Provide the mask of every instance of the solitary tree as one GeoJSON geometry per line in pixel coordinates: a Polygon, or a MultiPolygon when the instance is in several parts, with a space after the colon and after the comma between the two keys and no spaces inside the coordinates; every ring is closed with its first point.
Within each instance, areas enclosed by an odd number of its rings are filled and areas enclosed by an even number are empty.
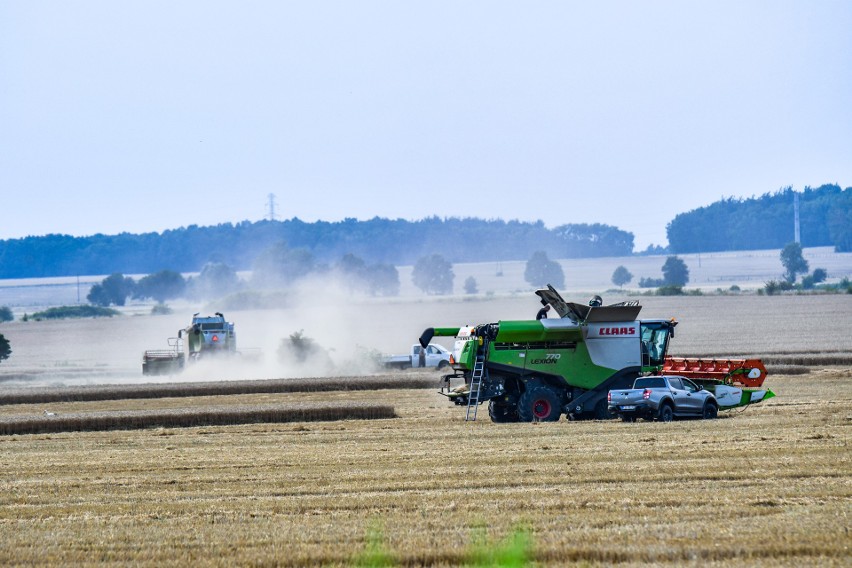
{"type": "Polygon", "coordinates": [[[262,286],[286,286],[313,271],[315,266],[314,257],[308,249],[302,248],[291,249],[283,242],[279,242],[260,254],[254,264],[253,281],[262,286]]]}
{"type": "Polygon", "coordinates": [[[225,263],[217,262],[210,262],[205,264],[197,277],[191,280],[187,285],[189,289],[189,294],[195,297],[204,298],[219,298],[234,292],[240,289],[243,284],[234,269],[225,263]]]}
{"type": "Polygon", "coordinates": [[[669,256],[662,267],[664,285],[681,287],[686,285],[689,280],[689,271],[684,261],[676,256],[669,256]]]}
{"type": "Polygon", "coordinates": [[[617,286],[622,287],[626,284],[632,281],[633,275],[627,268],[620,264],[615,270],[612,275],[611,281],[617,286]]]}
{"type": "Polygon", "coordinates": [[[365,277],[367,281],[369,292],[375,296],[398,296],[400,287],[399,273],[395,266],[388,264],[376,264],[368,266],[365,270],[365,277]]]}
{"type": "Polygon", "coordinates": [[[526,264],[524,275],[525,280],[532,286],[541,287],[550,284],[558,288],[564,287],[564,273],[561,266],[558,262],[550,260],[545,252],[541,251],[536,251],[530,258],[526,264]]]}
{"type": "Polygon", "coordinates": [[[466,294],[476,294],[478,291],[477,281],[473,276],[469,276],[465,281],[463,286],[466,294]]]}
{"type": "Polygon", "coordinates": [[[809,269],[808,262],[804,259],[801,245],[796,242],[791,242],[784,247],[780,254],[781,261],[786,271],[785,278],[788,282],[793,283],[796,281],[797,274],[802,273],[806,273],[809,269]]]}
{"type": "Polygon", "coordinates": [[[88,302],[96,305],[107,307],[113,304],[120,306],[124,306],[127,298],[133,294],[136,283],[131,277],[126,277],[119,273],[114,273],[106,278],[99,284],[93,285],[87,297],[88,302]]]}
{"type": "Polygon", "coordinates": [[[452,293],[454,276],[452,265],[439,254],[432,254],[432,255],[420,258],[416,263],[413,269],[412,276],[412,282],[419,288],[428,294],[448,294],[452,293]]]}
{"type": "Polygon", "coordinates": [[[13,321],[14,319],[13,313],[9,307],[4,306],[0,308],[0,323],[4,322],[13,321]]]}
{"type": "Polygon", "coordinates": [[[184,293],[186,288],[186,282],[181,274],[177,272],[169,270],[163,270],[156,273],[150,274],[140,279],[135,287],[134,298],[152,298],[161,303],[169,299],[181,297],[184,293]]]}
{"type": "Polygon", "coordinates": [[[0,333],[0,361],[8,359],[12,352],[9,341],[0,333]]]}

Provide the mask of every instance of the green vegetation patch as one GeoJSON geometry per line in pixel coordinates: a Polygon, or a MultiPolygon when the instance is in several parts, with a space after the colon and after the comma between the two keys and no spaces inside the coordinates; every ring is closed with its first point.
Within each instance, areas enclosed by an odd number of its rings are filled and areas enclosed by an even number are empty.
{"type": "Polygon", "coordinates": [[[29,318],[38,320],[41,319],[53,319],[111,317],[121,315],[121,312],[114,309],[104,307],[89,305],[78,305],[76,306],[63,306],[50,308],[46,310],[32,314],[29,318]]]}

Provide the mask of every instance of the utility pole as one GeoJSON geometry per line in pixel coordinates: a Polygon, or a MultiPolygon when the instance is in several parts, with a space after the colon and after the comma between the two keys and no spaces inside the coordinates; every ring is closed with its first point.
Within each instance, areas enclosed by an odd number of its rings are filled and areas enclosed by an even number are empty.
{"type": "Polygon", "coordinates": [[[267,197],[268,199],[267,205],[268,211],[268,219],[271,221],[275,221],[277,216],[275,212],[275,194],[269,193],[267,197]]]}
{"type": "Polygon", "coordinates": [[[794,242],[801,244],[800,231],[799,204],[799,194],[794,191],[794,242]]]}

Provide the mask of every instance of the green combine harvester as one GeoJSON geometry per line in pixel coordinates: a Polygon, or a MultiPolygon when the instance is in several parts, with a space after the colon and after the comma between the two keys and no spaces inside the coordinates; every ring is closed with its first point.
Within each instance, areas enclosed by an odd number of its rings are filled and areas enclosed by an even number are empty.
{"type": "MultiPolygon", "coordinates": [[[[598,295],[588,305],[566,302],[552,286],[536,291],[543,305],[551,305],[561,317],[550,319],[500,322],[467,327],[427,328],[420,337],[420,344],[426,346],[434,336],[456,337],[456,343],[451,361],[455,373],[445,376],[447,388],[441,391],[456,404],[467,407],[466,420],[476,420],[478,405],[487,401],[490,419],[495,422],[556,421],[563,413],[570,419],[605,419],[611,417],[607,407],[608,390],[630,388],[637,377],[655,374],[675,374],[693,379],[710,389],[716,386],[733,387],[741,376],[760,386],[767,372],[760,361],[726,360],[727,366],[715,366],[712,371],[693,360],[678,359],[680,373],[671,371],[672,359],[666,356],[677,322],[673,319],[636,319],[642,307],[635,301],[603,306],[598,295]],[[450,388],[450,379],[464,377],[465,385],[455,389],[450,388]]],[[[771,391],[759,391],[763,394],[743,393],[737,403],[722,409],[753,403],[773,397],[771,391]]]]}
{"type": "Polygon", "coordinates": [[[227,322],[222,313],[216,312],[214,316],[201,316],[197,313],[193,315],[190,325],[178,331],[177,337],[169,338],[170,349],[145,351],[143,355],[142,366],[143,375],[169,375],[181,372],[184,368],[187,361],[194,362],[213,356],[226,355],[230,356],[236,354],[236,335],[233,322],[227,322]]]}

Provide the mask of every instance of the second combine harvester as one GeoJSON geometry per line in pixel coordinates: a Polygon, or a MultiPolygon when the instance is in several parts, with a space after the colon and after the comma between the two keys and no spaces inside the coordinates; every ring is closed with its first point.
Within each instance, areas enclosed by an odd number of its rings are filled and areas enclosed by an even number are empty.
{"type": "MultiPolygon", "coordinates": [[[[421,345],[428,345],[433,336],[453,336],[457,338],[452,364],[456,373],[446,377],[463,376],[468,387],[447,392],[447,396],[457,404],[467,407],[466,420],[475,420],[479,403],[489,402],[489,417],[495,422],[556,421],[564,413],[570,418],[609,418],[607,399],[608,390],[630,388],[637,377],[650,374],[669,374],[689,377],[711,389],[717,384],[753,387],[761,385],[766,376],[766,369],[759,360],[714,360],[712,365],[705,365],[699,360],[672,359],[666,355],[677,322],[673,319],[636,319],[642,307],[634,301],[602,306],[597,301],[588,306],[565,301],[552,286],[536,291],[543,304],[550,304],[561,317],[557,319],[505,321],[468,327],[428,328],[420,338],[421,345]]],[[[773,396],[770,391],[760,391],[758,396],[747,391],[735,407],[773,396]]]]}

